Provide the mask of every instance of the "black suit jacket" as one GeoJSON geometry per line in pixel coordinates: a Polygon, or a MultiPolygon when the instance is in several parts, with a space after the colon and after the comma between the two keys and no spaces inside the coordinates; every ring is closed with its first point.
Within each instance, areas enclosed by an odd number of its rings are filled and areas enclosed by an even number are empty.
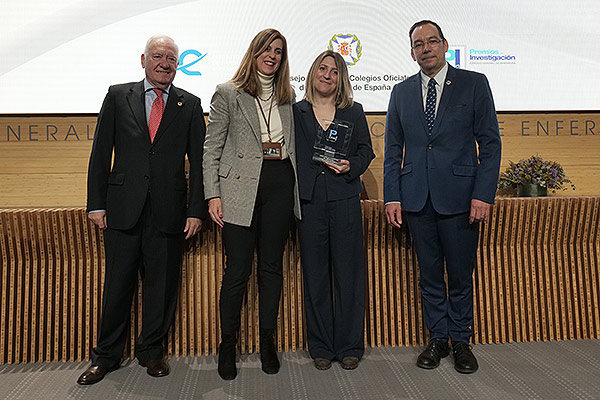
{"type": "Polygon", "coordinates": [[[317,132],[315,125],[316,121],[310,102],[303,100],[294,105],[293,109],[294,113],[298,170],[298,178],[300,198],[304,200],[311,200],[313,193],[314,184],[318,174],[324,171],[327,179],[327,200],[336,200],[348,198],[360,194],[362,187],[360,177],[366,170],[374,156],[371,140],[364,112],[361,104],[355,102],[352,106],[336,110],[335,119],[353,122],[354,128],[349,145],[348,158],[350,165],[350,171],[345,174],[337,175],[321,163],[312,160],[313,150],[317,132]]]}
{"type": "Polygon", "coordinates": [[[158,229],[166,233],[183,233],[186,217],[206,218],[207,208],[203,193],[202,168],[203,143],[205,134],[205,122],[199,98],[171,85],[163,116],[154,141],[150,142],[145,113],[143,81],[110,86],[98,118],[88,171],[88,192],[87,211],[106,209],[108,227],[115,229],[131,229],[139,219],[149,191],[150,193],[153,222],[158,229]],[[187,194],[188,187],[185,172],[185,161],[186,153],[189,160],[189,200],[187,194]]]}

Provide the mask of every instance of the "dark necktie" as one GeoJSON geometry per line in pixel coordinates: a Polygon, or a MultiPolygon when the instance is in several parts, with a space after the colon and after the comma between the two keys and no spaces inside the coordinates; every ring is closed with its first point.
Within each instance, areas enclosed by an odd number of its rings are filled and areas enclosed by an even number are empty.
{"type": "Polygon", "coordinates": [[[151,143],[153,142],[155,137],[162,118],[163,113],[164,109],[164,101],[162,95],[162,90],[156,88],[152,90],[154,90],[157,95],[156,99],[154,100],[152,104],[148,126],[149,130],[150,139],[151,143]]]}
{"type": "Polygon", "coordinates": [[[435,118],[436,94],[436,86],[435,88],[436,83],[435,79],[431,78],[428,83],[428,89],[427,93],[426,102],[425,114],[427,125],[428,130],[428,134],[431,135],[433,129],[435,118]]]}

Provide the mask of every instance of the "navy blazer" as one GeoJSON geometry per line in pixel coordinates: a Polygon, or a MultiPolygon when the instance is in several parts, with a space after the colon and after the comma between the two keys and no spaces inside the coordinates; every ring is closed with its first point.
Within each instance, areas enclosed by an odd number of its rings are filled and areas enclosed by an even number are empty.
{"type": "Polygon", "coordinates": [[[144,86],[142,82],[110,86],[99,114],[89,165],[87,211],[106,209],[107,227],[115,229],[131,229],[140,218],[149,190],[151,194],[152,219],[158,229],[167,233],[183,233],[187,217],[207,218],[207,206],[203,196],[202,155],[205,130],[205,122],[199,98],[181,89],[171,86],[163,116],[154,141],[150,142],[145,113],[144,86]],[[189,199],[185,172],[186,154],[189,161],[190,188],[189,199]]]}
{"type": "Polygon", "coordinates": [[[341,109],[336,109],[335,118],[353,123],[354,127],[349,146],[347,159],[350,163],[350,169],[348,173],[337,175],[322,163],[312,161],[313,149],[316,138],[317,131],[315,127],[317,122],[311,105],[307,100],[302,100],[294,105],[293,109],[295,126],[299,192],[301,200],[311,200],[313,193],[314,184],[318,174],[324,171],[326,179],[327,195],[328,200],[339,200],[361,194],[362,188],[360,177],[366,170],[374,156],[371,140],[365,115],[361,104],[354,102],[352,106],[341,109]]]}
{"type": "Polygon", "coordinates": [[[470,211],[471,198],[493,204],[498,180],[501,157],[501,144],[496,113],[490,87],[484,74],[449,67],[431,137],[428,133],[423,105],[421,77],[419,73],[396,85],[392,91],[387,116],[385,136],[384,183],[384,202],[401,202],[403,210],[416,213],[423,208],[429,194],[435,211],[448,215],[470,211]]]}

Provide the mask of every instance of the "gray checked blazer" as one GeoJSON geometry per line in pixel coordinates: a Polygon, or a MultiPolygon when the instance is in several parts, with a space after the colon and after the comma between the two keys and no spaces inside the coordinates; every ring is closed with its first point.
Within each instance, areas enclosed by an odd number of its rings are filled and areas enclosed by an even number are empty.
{"type": "MultiPolygon", "coordinates": [[[[223,220],[228,223],[244,226],[250,226],[256,197],[263,159],[259,117],[254,97],[240,89],[236,89],[231,81],[217,86],[215,93],[212,97],[204,146],[203,166],[204,190],[206,200],[220,196],[222,202],[223,220]]],[[[294,123],[292,115],[292,102],[279,106],[284,138],[296,179],[294,190],[294,214],[300,219],[300,205],[298,189],[294,129],[294,123]]]]}

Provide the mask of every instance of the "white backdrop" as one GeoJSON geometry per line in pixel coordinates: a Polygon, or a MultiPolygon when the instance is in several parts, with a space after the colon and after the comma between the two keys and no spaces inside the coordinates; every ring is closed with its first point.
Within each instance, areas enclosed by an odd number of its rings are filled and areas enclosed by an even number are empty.
{"type": "Polygon", "coordinates": [[[221,0],[202,1],[164,0],[20,0],[2,4],[2,22],[0,26],[0,114],[21,113],[97,113],[109,85],[143,79],[140,57],[148,37],[159,32],[173,37],[185,55],[180,61],[180,65],[194,64],[177,73],[174,84],[200,96],[206,112],[215,86],[231,78],[253,36],[262,28],[273,27],[281,31],[288,40],[292,81],[299,99],[303,96],[303,80],[314,57],[328,47],[334,35],[348,35],[356,41],[351,49],[357,61],[349,69],[355,88],[355,98],[369,111],[386,111],[390,90],[400,80],[417,72],[419,67],[411,58],[407,31],[414,21],[432,19],[440,24],[451,48],[447,56],[451,66],[460,60],[460,67],[485,73],[490,81],[498,110],[600,110],[600,31],[598,23],[600,0],[535,0],[529,1],[505,0],[500,2],[456,0],[451,2],[391,1],[355,0],[351,1],[317,0],[292,1],[282,0],[241,1],[221,0]]]}

